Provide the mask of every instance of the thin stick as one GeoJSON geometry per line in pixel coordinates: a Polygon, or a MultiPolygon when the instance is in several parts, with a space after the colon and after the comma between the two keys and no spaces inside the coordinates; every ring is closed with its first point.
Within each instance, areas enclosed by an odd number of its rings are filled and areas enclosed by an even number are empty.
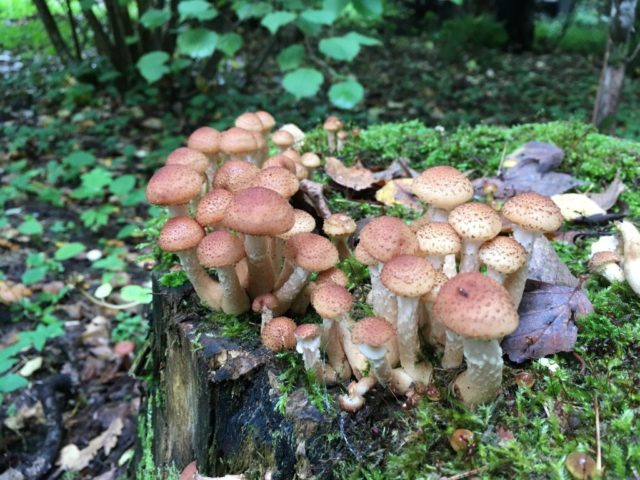
{"type": "Polygon", "coordinates": [[[596,450],[597,454],[596,459],[596,470],[601,473],[602,470],[601,442],[600,437],[600,428],[599,409],[599,405],[597,395],[595,395],[594,398],[595,423],[596,433],[596,450]]]}
{"type": "Polygon", "coordinates": [[[129,309],[137,306],[142,304],[139,302],[132,302],[124,304],[114,304],[102,301],[96,298],[84,290],[79,288],[78,287],[78,291],[93,304],[106,308],[112,309],[119,310],[129,309]]]}
{"type": "Polygon", "coordinates": [[[487,469],[487,466],[484,466],[465,472],[449,477],[441,477],[440,480],[459,480],[470,477],[471,476],[481,472],[487,469]]]}

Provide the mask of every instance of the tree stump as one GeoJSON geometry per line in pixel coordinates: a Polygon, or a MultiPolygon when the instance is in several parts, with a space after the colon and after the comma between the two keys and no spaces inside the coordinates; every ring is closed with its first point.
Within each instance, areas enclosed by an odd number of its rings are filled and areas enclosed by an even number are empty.
{"type": "MultiPolygon", "coordinates": [[[[156,396],[155,401],[149,401],[153,422],[153,453],[156,466],[174,465],[179,471],[195,459],[201,474],[212,475],[243,473],[249,478],[264,478],[267,473],[274,479],[309,478],[338,478],[340,468],[345,472],[352,469],[359,459],[379,461],[384,453],[386,440],[379,435],[378,428],[387,428],[391,410],[399,410],[399,404],[388,391],[371,392],[367,405],[355,415],[340,412],[336,397],[345,390],[338,386],[326,391],[327,408],[323,413],[311,403],[305,389],[299,388],[288,394],[284,416],[276,408],[280,395],[278,376],[286,366],[256,340],[245,342],[223,337],[207,320],[207,311],[200,308],[191,287],[167,288],[161,286],[155,277],[154,282],[154,297],[152,315],[152,351],[156,396]],[[363,429],[363,422],[371,427],[363,429]],[[376,427],[370,426],[375,418],[376,427]]],[[[255,317],[255,328],[257,333],[259,318],[255,317]]]]}

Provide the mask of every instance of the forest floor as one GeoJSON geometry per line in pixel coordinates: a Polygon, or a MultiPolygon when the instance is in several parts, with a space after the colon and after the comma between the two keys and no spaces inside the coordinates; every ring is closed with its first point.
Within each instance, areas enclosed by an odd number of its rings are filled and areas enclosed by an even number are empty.
{"type": "MultiPolygon", "coordinates": [[[[169,151],[183,144],[188,133],[204,123],[227,128],[240,112],[261,107],[272,111],[281,124],[292,121],[307,129],[317,126],[330,111],[323,99],[295,102],[276,98],[275,66],[267,64],[265,78],[254,85],[250,95],[231,88],[222,92],[191,92],[174,106],[158,102],[158,90],[142,86],[123,96],[90,78],[81,81],[46,58],[6,51],[0,54],[0,87],[5,94],[0,107],[0,206],[0,252],[3,258],[0,279],[0,471],[28,463],[51,448],[42,437],[50,431],[64,432],[62,443],[73,466],[66,472],[54,465],[54,478],[126,478],[134,452],[138,409],[144,389],[144,366],[139,364],[146,337],[145,305],[150,301],[149,271],[155,263],[146,241],[162,211],[147,206],[143,191],[149,176],[169,151]],[[42,411],[46,396],[58,399],[42,411]],[[132,368],[140,377],[127,375],[132,368]]],[[[577,123],[561,123],[506,129],[489,126],[560,120],[587,120],[597,84],[600,56],[565,52],[517,55],[488,50],[442,59],[432,38],[389,37],[384,52],[369,52],[355,67],[358,78],[367,78],[368,98],[360,110],[343,114],[353,127],[414,118],[435,129],[426,129],[418,122],[373,128],[352,137],[342,157],[348,164],[357,158],[373,169],[406,157],[414,169],[442,163],[453,164],[478,178],[494,174],[505,155],[529,140],[550,141],[565,149],[568,158],[561,168],[589,184],[585,188],[602,190],[620,169],[628,190],[613,210],[639,218],[640,201],[636,196],[640,153],[638,144],[608,139],[577,123]],[[457,129],[462,124],[487,126],[457,129]]],[[[603,456],[610,478],[633,478],[640,463],[637,432],[640,378],[623,364],[628,355],[637,359],[639,352],[638,300],[625,285],[609,287],[596,278],[585,278],[587,250],[591,242],[578,234],[578,240],[554,244],[575,275],[583,280],[596,311],[581,321],[575,355],[558,353],[545,362],[531,361],[523,366],[510,365],[505,395],[498,404],[472,413],[449,399],[422,403],[412,416],[397,417],[404,423],[402,449],[392,449],[382,458],[370,458],[372,467],[344,466],[343,477],[396,478],[402,473],[450,475],[476,469],[486,479],[527,473],[540,478],[566,478],[561,462],[569,452],[594,448],[593,390],[599,390],[603,456]],[[446,446],[446,436],[455,427],[467,427],[481,437],[471,453],[458,456],[446,446]],[[534,373],[536,385],[524,389],[515,385],[514,372],[523,369],[534,373]]],[[[314,178],[329,185],[332,208],[349,211],[358,218],[383,212],[404,216],[416,216],[405,205],[385,206],[376,202],[370,189],[363,195],[349,192],[319,171],[314,178]]],[[[616,133],[631,139],[640,138],[638,79],[628,80],[616,133]]],[[[598,233],[611,232],[611,225],[598,226],[598,233]]],[[[317,130],[311,144],[321,148],[317,130]]],[[[593,228],[569,226],[568,231],[593,228]]]]}

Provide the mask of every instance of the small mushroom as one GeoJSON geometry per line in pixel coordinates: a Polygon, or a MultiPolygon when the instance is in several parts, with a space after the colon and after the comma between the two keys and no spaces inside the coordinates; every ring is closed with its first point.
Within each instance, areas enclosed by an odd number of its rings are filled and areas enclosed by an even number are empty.
{"type": "Polygon", "coordinates": [[[324,220],[323,227],[323,232],[330,237],[332,241],[338,250],[340,260],[343,260],[349,256],[350,252],[347,243],[348,237],[356,231],[356,223],[347,213],[334,213],[324,220]]]}
{"type": "Polygon", "coordinates": [[[261,313],[261,327],[260,331],[263,332],[266,326],[273,318],[273,310],[277,307],[278,303],[277,299],[274,294],[269,293],[268,293],[257,296],[252,303],[252,310],[256,313],[261,313]]]}
{"type": "Polygon", "coordinates": [[[322,126],[327,134],[328,149],[331,154],[337,150],[337,133],[342,127],[342,123],[338,117],[332,115],[327,118],[322,126]]]}
{"type": "Polygon", "coordinates": [[[478,254],[480,261],[487,266],[487,275],[497,281],[498,283],[503,284],[506,276],[515,272],[524,265],[527,260],[527,254],[523,247],[515,240],[509,237],[502,236],[498,236],[484,243],[480,248],[478,254]]]}
{"type": "Polygon", "coordinates": [[[395,331],[392,325],[384,319],[379,317],[366,317],[356,323],[352,330],[352,339],[354,344],[358,345],[359,350],[368,360],[371,368],[371,372],[382,386],[386,386],[390,384],[392,380],[391,368],[386,358],[387,348],[387,344],[395,337],[395,331]]]}
{"type": "Polygon", "coordinates": [[[296,340],[296,351],[302,355],[306,370],[314,372],[318,378],[328,384],[333,384],[337,381],[336,372],[329,366],[322,365],[320,350],[322,329],[316,324],[302,324],[296,328],[294,333],[296,340]]]}
{"type": "Polygon", "coordinates": [[[636,227],[629,221],[623,221],[616,224],[622,234],[624,254],[623,267],[626,280],[629,285],[636,294],[640,296],[640,233],[636,227]]]}
{"type": "Polygon", "coordinates": [[[461,171],[449,166],[436,166],[427,169],[414,179],[412,186],[412,191],[421,201],[430,205],[431,207],[428,217],[430,221],[437,222],[446,222],[450,211],[456,207],[470,200],[473,196],[474,191],[473,186],[467,177],[461,171]]]}
{"type": "Polygon", "coordinates": [[[287,317],[281,316],[272,319],[266,326],[261,335],[262,342],[265,347],[275,352],[286,350],[293,350],[296,346],[296,341],[294,333],[297,326],[293,320],[287,317]]]}
{"type": "Polygon", "coordinates": [[[620,265],[622,258],[617,253],[609,251],[601,251],[603,252],[598,252],[592,256],[589,262],[589,271],[593,273],[597,273],[607,279],[610,283],[617,282],[622,282],[626,279],[623,270],[620,265]]]}
{"type": "Polygon", "coordinates": [[[146,193],[147,200],[152,204],[167,207],[172,216],[189,216],[188,204],[200,194],[204,180],[204,176],[193,169],[180,165],[165,165],[157,170],[151,178],[147,186],[146,193]]]}

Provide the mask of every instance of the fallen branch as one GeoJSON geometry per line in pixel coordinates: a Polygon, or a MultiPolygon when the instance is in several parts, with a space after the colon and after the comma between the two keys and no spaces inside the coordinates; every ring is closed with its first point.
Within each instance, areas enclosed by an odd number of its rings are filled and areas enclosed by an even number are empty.
{"type": "Polygon", "coordinates": [[[300,180],[300,190],[307,196],[318,215],[325,219],[329,217],[332,213],[330,209],[327,201],[323,194],[323,185],[319,183],[306,179],[300,180]]]}

